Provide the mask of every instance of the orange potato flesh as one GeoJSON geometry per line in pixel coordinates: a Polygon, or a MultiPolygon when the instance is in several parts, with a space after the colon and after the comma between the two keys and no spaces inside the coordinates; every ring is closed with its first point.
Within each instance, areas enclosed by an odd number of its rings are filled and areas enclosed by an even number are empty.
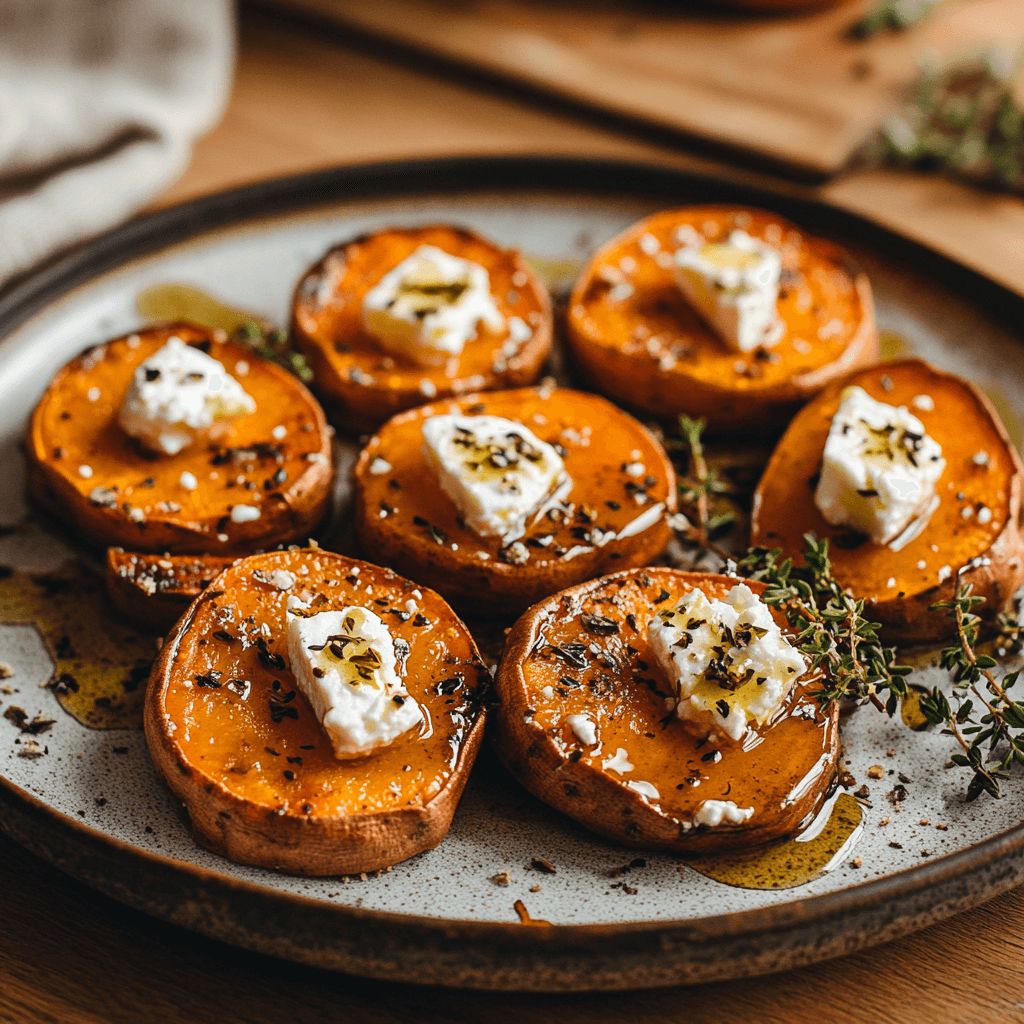
{"type": "Polygon", "coordinates": [[[904,360],[861,371],[829,389],[800,412],[777,446],[755,493],[752,523],[752,544],[781,550],[800,562],[807,531],[831,540],[830,555],[836,580],[867,601],[869,616],[892,628],[899,639],[931,639],[950,634],[953,624],[943,612],[928,612],[928,605],[953,596],[956,571],[974,558],[987,554],[994,563],[964,577],[975,582],[975,592],[992,600],[981,612],[993,616],[1024,579],[1024,547],[1019,530],[1022,469],[1020,459],[990,403],[969,383],[917,360],[904,360]],[[858,385],[877,401],[909,408],[940,446],[947,465],[935,489],[941,502],[920,534],[899,551],[851,535],[849,528],[826,523],[813,499],[825,442],[844,387],[858,385]],[[925,394],[935,402],[933,411],[915,408],[912,399],[925,394]],[[990,522],[980,522],[977,512],[983,505],[992,511],[990,522]],[[973,457],[982,451],[988,455],[988,466],[976,465],[973,457]]]}
{"type": "Polygon", "coordinates": [[[569,339],[579,363],[600,389],[624,404],[664,418],[684,413],[707,418],[711,428],[727,430],[781,422],[834,377],[879,358],[870,285],[837,245],[808,235],[779,216],[759,210],[722,206],[704,206],[661,212],[634,225],[595,254],[573,288],[568,313],[569,339]],[[668,256],[681,247],[673,232],[687,224],[710,240],[725,241],[732,230],[741,229],[781,250],[783,273],[777,309],[787,328],[782,340],[770,349],[740,354],[728,348],[679,293],[668,256]],[[619,274],[634,287],[631,294],[620,298],[613,289],[619,274]],[[644,250],[652,247],[655,239],[660,249],[653,256],[644,250]]]}
{"type": "Polygon", "coordinates": [[[326,513],[332,474],[329,429],[318,402],[295,377],[245,348],[203,328],[179,323],[155,327],[96,347],[73,360],[56,375],[33,414],[29,447],[29,488],[35,499],[57,516],[68,521],[92,543],[152,552],[233,554],[309,536],[326,513]],[[233,421],[229,431],[213,445],[197,442],[173,456],[146,451],[118,425],[118,417],[137,366],[163,346],[171,336],[206,346],[256,401],[257,411],[233,421]],[[250,522],[232,523],[229,510],[238,503],[259,506],[260,518],[250,522]],[[117,504],[109,508],[89,500],[96,487],[115,489],[117,504]],[[181,484],[182,473],[192,473],[198,485],[193,491],[181,484]],[[140,523],[130,519],[131,509],[142,509],[145,517],[140,523]],[[239,457],[239,451],[262,445],[252,456],[239,457]],[[280,440],[272,434],[279,425],[287,431],[280,440]],[[79,467],[88,465],[92,473],[83,477],[79,467]],[[248,373],[239,373],[239,363],[248,364],[248,373]],[[88,397],[93,388],[100,394],[94,402],[88,397]],[[217,455],[228,449],[236,450],[234,456],[217,455]]]}
{"type": "Polygon", "coordinates": [[[695,739],[664,702],[674,691],[658,669],[647,641],[647,625],[660,608],[669,608],[696,586],[710,598],[721,598],[739,581],[760,594],[763,585],[724,577],[651,568],[620,573],[576,587],[533,607],[512,629],[495,684],[501,701],[495,739],[500,756],[516,777],[536,795],[594,831],[631,845],[695,851],[752,845],[793,834],[812,820],[834,781],[838,743],[837,708],[823,713],[811,693],[819,688],[815,674],[803,677],[774,720],[739,742],[712,743],[695,739]],[[755,813],[742,825],[692,826],[693,818],[704,800],[728,800],[755,813]],[[565,720],[573,714],[586,714],[595,725],[600,748],[580,743],[565,720]],[[573,644],[596,645],[600,653],[586,652],[582,669],[561,653],[573,644]],[[602,766],[621,747],[634,768],[623,775],[602,766]],[[616,633],[596,632],[584,623],[584,614],[614,619],[616,633]],[[648,799],[627,787],[629,781],[653,784],[660,796],[648,799]]]}
{"type": "Polygon", "coordinates": [[[521,389],[477,395],[458,402],[439,402],[395,416],[366,444],[355,469],[357,533],[366,555],[436,589],[451,600],[475,612],[514,613],[556,590],[615,568],[647,564],[663,550],[672,534],[666,520],[677,508],[674,469],[660,444],[639,422],[598,396],[562,389],[521,389]],[[452,413],[487,414],[522,422],[542,440],[563,446],[565,468],[574,484],[565,501],[574,507],[560,522],[545,515],[529,524],[522,540],[530,556],[526,563],[514,565],[502,560],[503,543],[496,537],[483,537],[460,523],[458,508],[444,492],[422,453],[424,420],[431,415],[452,413]],[[641,477],[630,477],[623,468],[633,460],[644,465],[641,477]],[[378,457],[390,464],[391,470],[379,475],[370,471],[378,457]],[[595,543],[594,527],[602,531],[602,544],[595,543]],[[641,516],[651,521],[642,529],[637,528],[641,516]]]}
{"type": "Polygon", "coordinates": [[[384,569],[314,548],[253,556],[230,567],[199,598],[166,641],[147,693],[146,728],[151,754],[168,783],[189,808],[197,841],[232,859],[309,875],[372,870],[436,845],[445,833],[475,754],[483,721],[480,698],[490,679],[467,630],[437,594],[421,589],[416,616],[404,610],[416,586],[384,569]],[[286,597],[304,590],[329,597],[322,611],[358,604],[371,608],[410,649],[402,679],[428,719],[367,757],[339,762],[326,735],[287,667],[286,597]],[[287,569],[299,580],[289,593],[256,578],[252,573],[287,569]],[[199,685],[218,671],[220,686],[199,685]],[[254,643],[263,635],[269,658],[254,643]]]}
{"type": "Polygon", "coordinates": [[[372,430],[395,413],[436,397],[442,399],[467,392],[515,387],[535,382],[551,348],[552,328],[550,304],[545,287],[517,252],[503,249],[471,232],[442,224],[409,229],[387,229],[335,247],[305,275],[297,287],[293,307],[293,330],[295,341],[314,371],[315,387],[338,426],[355,431],[372,430]],[[491,292],[507,326],[503,331],[492,333],[479,323],[477,338],[468,342],[453,366],[421,367],[385,351],[362,327],[362,303],[370,288],[421,245],[435,246],[450,254],[479,264],[488,271],[491,292]],[[508,318],[519,317],[533,332],[508,355],[501,350],[510,340],[508,318]]]}

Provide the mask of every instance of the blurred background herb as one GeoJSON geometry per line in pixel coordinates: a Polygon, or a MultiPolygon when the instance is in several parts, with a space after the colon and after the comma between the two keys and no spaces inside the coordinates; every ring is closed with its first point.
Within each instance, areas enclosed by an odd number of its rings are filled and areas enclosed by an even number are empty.
{"type": "Polygon", "coordinates": [[[983,53],[957,57],[945,64],[934,57],[923,61],[919,77],[902,106],[888,117],[863,153],[868,163],[943,172],[985,187],[1017,191],[1024,189],[1022,162],[1024,146],[1024,113],[1016,90],[1021,61],[1003,49],[993,49],[983,53]]]}
{"type": "Polygon", "coordinates": [[[865,39],[887,31],[901,31],[914,26],[928,17],[947,0],[881,0],[871,8],[856,22],[849,28],[849,35],[854,38],[865,39]]]}
{"type": "Polygon", "coordinates": [[[254,320],[244,324],[233,333],[232,340],[247,347],[258,355],[275,363],[292,373],[305,383],[312,381],[313,373],[303,354],[297,351],[291,346],[287,332],[280,329],[266,329],[258,322],[254,320]]]}

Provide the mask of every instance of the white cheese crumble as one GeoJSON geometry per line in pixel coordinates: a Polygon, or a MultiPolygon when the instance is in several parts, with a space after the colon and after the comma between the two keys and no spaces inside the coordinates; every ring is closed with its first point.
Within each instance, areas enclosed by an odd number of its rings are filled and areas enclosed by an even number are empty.
{"type": "Polygon", "coordinates": [[[776,310],[781,270],[780,256],[774,248],[740,230],[734,230],[726,242],[701,242],[679,249],[675,255],[677,284],[685,297],[730,348],[742,352],[776,344],[782,333],[774,329],[778,318],[776,310]]]}
{"type": "Polygon", "coordinates": [[[616,749],[615,755],[602,761],[602,768],[606,770],[611,770],[616,772],[621,775],[633,770],[634,765],[628,761],[627,752],[624,748],[620,747],[616,749]]]}
{"type": "Polygon", "coordinates": [[[566,723],[580,742],[588,746],[592,746],[596,744],[597,740],[595,724],[590,720],[588,716],[581,714],[574,714],[566,717],[566,723]]]}
{"type": "Polygon", "coordinates": [[[261,516],[261,510],[257,507],[245,504],[233,505],[230,515],[231,521],[235,523],[243,523],[258,520],[261,516]]]}
{"type": "Polygon", "coordinates": [[[378,456],[373,459],[369,467],[369,471],[371,475],[382,475],[391,471],[392,465],[383,458],[378,456]]]}
{"type": "Polygon", "coordinates": [[[979,507],[977,514],[977,520],[979,524],[986,525],[991,522],[993,513],[989,507],[983,505],[979,507]]]}
{"type": "Polygon", "coordinates": [[[287,434],[287,429],[282,425],[276,425],[271,432],[272,438],[279,441],[284,439],[287,434]]]}
{"type": "Polygon", "coordinates": [[[660,799],[660,793],[654,785],[648,782],[640,780],[627,780],[625,784],[626,786],[648,799],[655,800],[660,799]]]}
{"type": "Polygon", "coordinates": [[[87,465],[82,465],[78,467],[78,472],[81,477],[85,479],[90,479],[93,475],[93,470],[91,466],[87,465]]]}
{"type": "Polygon", "coordinates": [[[548,502],[572,486],[562,460],[554,449],[521,423],[496,416],[435,415],[425,419],[422,429],[424,458],[438,477],[440,485],[464,518],[468,527],[481,536],[498,536],[507,544],[525,534],[527,521],[548,502]]]}
{"type": "Polygon", "coordinates": [[[91,402],[97,402],[101,396],[101,390],[97,387],[91,387],[87,393],[87,399],[91,402]]]}
{"type": "Polygon", "coordinates": [[[466,342],[476,338],[479,322],[493,333],[501,332],[506,324],[491,295],[488,271],[482,265],[451,255],[434,246],[422,246],[386,274],[367,294],[363,303],[363,322],[366,329],[385,349],[421,365],[441,365],[461,353],[466,342]]]}
{"type": "Polygon", "coordinates": [[[754,812],[753,808],[739,808],[734,801],[705,800],[700,806],[694,817],[694,824],[710,827],[717,827],[724,823],[729,824],[741,824],[750,818],[754,812]]]}
{"type": "Polygon", "coordinates": [[[742,739],[750,723],[763,724],[772,718],[791,691],[794,684],[809,668],[804,658],[786,639],[767,606],[743,583],[735,585],[722,600],[709,600],[699,587],[687,593],[675,607],[658,612],[648,625],[648,638],[654,658],[675,690],[678,698],[676,713],[696,735],[716,738],[722,734],[737,742],[742,739]]]}
{"type": "Polygon", "coordinates": [[[929,412],[934,410],[935,406],[934,400],[930,395],[924,394],[920,394],[913,397],[911,401],[913,407],[919,410],[929,412]]]}
{"type": "Polygon", "coordinates": [[[330,740],[337,759],[360,757],[390,743],[422,720],[422,710],[398,677],[394,641],[386,624],[373,611],[357,606],[303,616],[306,606],[294,596],[288,600],[288,665],[330,740]]]}
{"type": "Polygon", "coordinates": [[[224,430],[232,420],[255,411],[255,402],[217,360],[172,336],[164,346],[141,363],[136,370],[119,416],[119,423],[126,433],[140,440],[147,448],[172,456],[199,439],[213,437],[224,430]]]}
{"type": "Polygon", "coordinates": [[[941,447],[926,433],[922,423],[904,406],[896,407],[874,400],[860,387],[848,387],[842,394],[842,402],[834,417],[825,446],[820,478],[815,494],[815,503],[828,523],[848,526],[867,534],[877,544],[891,543],[896,551],[919,533],[938,504],[936,485],[945,467],[941,447]]]}
{"type": "Polygon", "coordinates": [[[187,471],[183,471],[180,476],[179,481],[180,485],[187,490],[192,491],[196,490],[198,486],[198,481],[194,474],[187,471]]]}

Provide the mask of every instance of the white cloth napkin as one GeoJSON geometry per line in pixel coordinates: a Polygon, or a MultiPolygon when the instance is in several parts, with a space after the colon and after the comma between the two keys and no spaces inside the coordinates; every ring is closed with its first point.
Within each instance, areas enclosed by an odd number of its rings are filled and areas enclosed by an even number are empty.
{"type": "Polygon", "coordinates": [[[234,58],[232,0],[0,0],[0,285],[58,251],[126,219],[185,170],[194,140],[218,120],[229,94],[234,58]]]}

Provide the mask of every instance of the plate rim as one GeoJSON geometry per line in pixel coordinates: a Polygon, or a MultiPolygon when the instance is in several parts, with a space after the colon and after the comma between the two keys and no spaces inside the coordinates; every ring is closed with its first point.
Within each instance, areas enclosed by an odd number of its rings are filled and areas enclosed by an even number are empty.
{"type": "MultiPolygon", "coordinates": [[[[906,259],[935,280],[969,296],[991,316],[1010,325],[1024,321],[1024,296],[950,256],[862,216],[820,200],[693,171],[631,161],[550,156],[473,156],[358,164],[269,179],[189,200],[136,218],[76,247],[28,276],[0,298],[0,345],[18,327],[76,288],[132,260],[216,230],[334,202],[410,198],[434,194],[454,196],[507,189],[522,192],[602,193],[654,199],[676,195],[676,203],[723,202],[768,207],[802,224],[810,219],[874,247],[883,243],[894,260],[906,259]]],[[[931,920],[983,901],[1016,884],[1024,874],[1024,823],[926,863],[839,890],[767,906],[707,916],[635,922],[551,925],[547,928],[524,928],[521,923],[434,917],[344,905],[280,890],[141,848],[63,814],[0,774],[0,828],[55,864],[53,850],[23,840],[13,816],[37,820],[83,845],[92,844],[215,890],[327,914],[342,923],[379,925],[391,932],[464,940],[499,939],[514,946],[582,952],[596,941],[659,938],[662,950],[673,944],[730,943],[766,934],[777,935],[862,911],[890,907],[933,889],[940,908],[932,908],[931,920]],[[1007,870],[968,899],[938,898],[962,881],[1002,863],[1007,870]]]]}

